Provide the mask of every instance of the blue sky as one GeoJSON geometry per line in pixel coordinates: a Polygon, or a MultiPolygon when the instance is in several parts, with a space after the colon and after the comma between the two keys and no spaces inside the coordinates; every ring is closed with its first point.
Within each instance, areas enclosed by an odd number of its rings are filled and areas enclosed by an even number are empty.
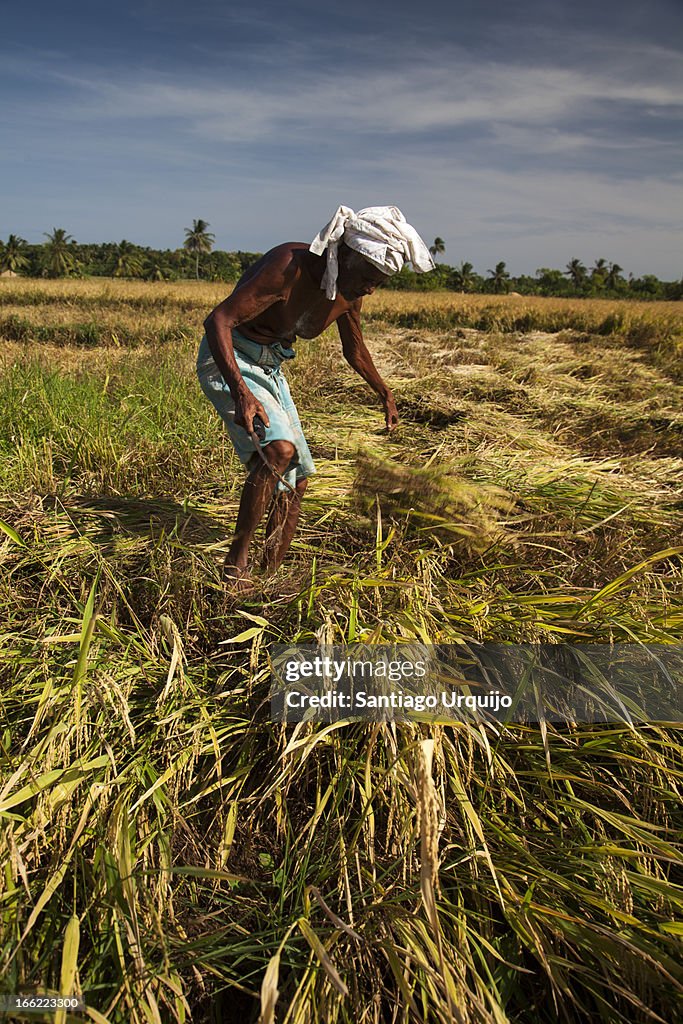
{"type": "Polygon", "coordinates": [[[603,256],[637,275],[650,271],[670,280],[683,275],[683,7],[679,0],[519,1],[422,0],[383,2],[344,0],[336,5],[260,0],[237,6],[223,0],[140,0],[109,3],[2,2],[0,52],[0,239],[12,231],[35,243],[53,226],[63,227],[81,242],[127,239],[152,246],[177,247],[194,217],[209,220],[219,248],[262,250],[287,239],[310,240],[337,206],[398,205],[429,244],[437,234],[445,238],[447,263],[470,260],[481,273],[502,258],[514,274],[603,256]]]}

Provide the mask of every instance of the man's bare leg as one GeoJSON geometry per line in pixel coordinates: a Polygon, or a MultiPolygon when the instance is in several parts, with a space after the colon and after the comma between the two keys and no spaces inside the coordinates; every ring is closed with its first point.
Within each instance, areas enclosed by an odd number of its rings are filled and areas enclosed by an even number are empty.
{"type": "Polygon", "coordinates": [[[301,507],[301,503],[308,482],[305,477],[296,483],[296,494],[276,490],[266,526],[266,538],[263,559],[263,567],[267,570],[273,572],[279,567],[289,548],[297,527],[301,507]]]}
{"type": "MultiPolygon", "coordinates": [[[[255,532],[261,520],[275,488],[276,478],[263,463],[255,456],[256,465],[249,474],[242,493],[234,538],[225,561],[224,574],[227,578],[240,579],[245,575],[248,563],[248,551],[255,532]]],[[[283,439],[271,442],[262,449],[270,466],[282,474],[287,468],[296,450],[292,443],[283,439]]]]}

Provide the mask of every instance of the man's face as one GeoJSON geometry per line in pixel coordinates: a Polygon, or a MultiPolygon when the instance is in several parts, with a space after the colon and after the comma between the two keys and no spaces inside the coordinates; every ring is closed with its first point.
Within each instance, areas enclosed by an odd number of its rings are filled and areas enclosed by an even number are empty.
{"type": "Polygon", "coordinates": [[[373,293],[377,287],[387,281],[390,275],[385,274],[360,254],[345,244],[341,244],[339,251],[339,270],[337,284],[337,291],[349,302],[373,293]]]}

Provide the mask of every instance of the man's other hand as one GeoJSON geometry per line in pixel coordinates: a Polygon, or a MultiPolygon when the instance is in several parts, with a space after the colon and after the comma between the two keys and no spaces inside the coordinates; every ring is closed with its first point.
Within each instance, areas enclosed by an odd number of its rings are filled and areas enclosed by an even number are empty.
{"type": "Polygon", "coordinates": [[[385,419],[387,430],[390,434],[398,424],[399,418],[397,407],[393,395],[389,394],[384,400],[385,419]]]}

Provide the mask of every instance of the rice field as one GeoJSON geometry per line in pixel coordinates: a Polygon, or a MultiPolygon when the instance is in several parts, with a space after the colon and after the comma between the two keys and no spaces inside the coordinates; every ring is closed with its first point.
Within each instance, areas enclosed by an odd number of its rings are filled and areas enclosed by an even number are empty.
{"type": "MultiPolygon", "coordinates": [[[[365,340],[397,400],[402,425],[388,438],[375,396],[343,362],[334,330],[300,345],[288,374],[317,466],[290,556],[273,578],[255,574],[256,592],[236,602],[220,578],[243,479],[237,460],[193,373],[202,320],[224,294],[216,284],[0,281],[0,687],[0,992],[78,993],[87,1009],[62,1021],[314,1024],[674,1022],[683,1019],[682,732],[670,727],[486,727],[415,723],[282,726],[268,721],[269,643],[502,642],[683,642],[683,379],[683,310],[679,304],[379,292],[366,303],[365,340]]],[[[56,1020],[33,1012],[9,1020],[56,1020]]]]}

